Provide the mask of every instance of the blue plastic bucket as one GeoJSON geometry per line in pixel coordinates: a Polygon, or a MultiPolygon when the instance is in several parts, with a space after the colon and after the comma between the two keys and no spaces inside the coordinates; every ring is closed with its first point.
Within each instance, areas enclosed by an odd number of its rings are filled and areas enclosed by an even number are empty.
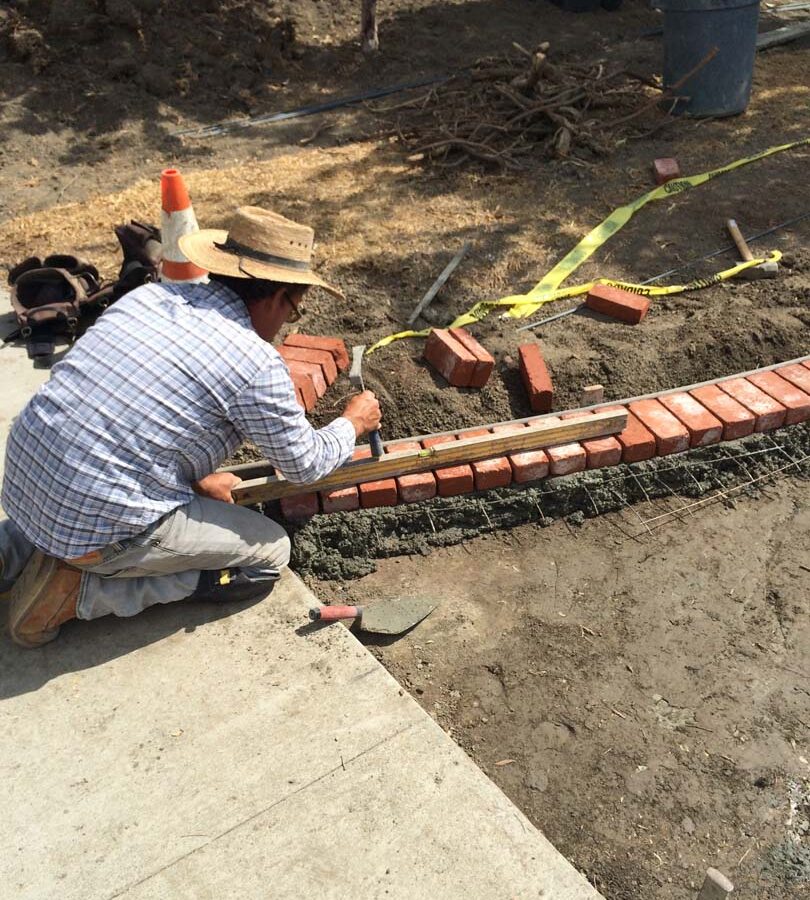
{"type": "MultiPolygon", "coordinates": [[[[673,93],[689,99],[679,100],[673,110],[673,114],[683,114],[695,117],[720,117],[742,113],[747,107],[750,96],[758,28],[759,2],[748,0],[654,0],[654,5],[664,11],[664,89],[668,90],[704,59],[715,46],[719,52],[673,93]]],[[[671,108],[672,100],[661,104],[671,108]]]]}

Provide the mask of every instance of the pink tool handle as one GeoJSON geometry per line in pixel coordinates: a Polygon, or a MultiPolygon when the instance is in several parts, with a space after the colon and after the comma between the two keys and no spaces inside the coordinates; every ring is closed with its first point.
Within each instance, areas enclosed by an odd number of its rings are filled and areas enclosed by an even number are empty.
{"type": "Polygon", "coordinates": [[[309,609],[309,616],[312,621],[319,621],[328,622],[356,618],[362,615],[362,607],[356,606],[322,606],[309,609]]]}

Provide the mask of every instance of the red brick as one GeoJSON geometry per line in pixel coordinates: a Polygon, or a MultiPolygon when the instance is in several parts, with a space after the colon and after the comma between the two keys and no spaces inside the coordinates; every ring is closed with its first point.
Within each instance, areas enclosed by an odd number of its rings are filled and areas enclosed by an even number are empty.
{"type": "Polygon", "coordinates": [[[292,347],[299,347],[308,349],[325,350],[331,353],[339,370],[343,371],[349,367],[349,359],[344,340],[335,337],[317,336],[297,333],[287,335],[284,341],[284,345],[292,347]]]}
{"type": "Polygon", "coordinates": [[[717,386],[736,400],[753,413],[755,417],[755,432],[761,432],[770,430],[780,427],[784,422],[786,414],[785,407],[776,401],[745,378],[734,378],[718,383],[717,386]]]}
{"type": "Polygon", "coordinates": [[[476,361],[472,377],[469,383],[469,387],[480,388],[486,384],[494,368],[495,359],[465,328],[451,328],[448,332],[475,357],[476,361]]]}
{"type": "Polygon", "coordinates": [[[317,493],[309,493],[299,495],[282,497],[280,501],[281,512],[288,521],[303,521],[311,517],[319,512],[319,499],[317,493]]]}
{"type": "Polygon", "coordinates": [[[428,362],[452,385],[458,387],[465,387],[470,385],[476,366],[476,357],[445,329],[433,329],[426,342],[423,354],[423,358],[428,362]]]}
{"type": "Polygon", "coordinates": [[[810,395],[810,371],[801,364],[791,364],[779,368],[776,371],[781,377],[787,380],[806,393],[810,395]]]}
{"type": "MultiPolygon", "coordinates": [[[[360,500],[360,505],[363,509],[397,505],[398,499],[396,480],[391,478],[362,483],[358,485],[360,500]]],[[[355,449],[352,459],[365,459],[371,456],[370,448],[365,445],[355,449]]]]}
{"type": "Polygon", "coordinates": [[[300,393],[299,402],[308,412],[316,406],[318,398],[311,380],[306,373],[290,371],[290,375],[296,389],[297,397],[300,393]]]}
{"type": "MultiPolygon", "coordinates": [[[[512,479],[512,468],[509,460],[505,456],[475,462],[471,464],[473,472],[475,489],[481,491],[509,485],[512,479]]],[[[486,436],[492,434],[486,427],[463,432],[458,435],[460,439],[486,436]]]]}
{"type": "Polygon", "coordinates": [[[323,513],[328,513],[342,511],[352,511],[358,509],[360,505],[359,492],[357,487],[353,486],[320,493],[323,513]]]}
{"type": "Polygon", "coordinates": [[[714,384],[696,388],[688,393],[721,421],[723,427],[722,440],[735,440],[752,434],[755,426],[755,417],[751,412],[714,384]]]}
{"type": "MultiPolygon", "coordinates": [[[[586,453],[586,468],[591,469],[616,465],[621,461],[622,447],[616,437],[609,436],[599,438],[587,439],[580,442],[586,453]]],[[[580,410],[565,414],[559,417],[564,420],[588,415],[592,415],[596,412],[592,410],[580,410]]]]}
{"type": "Polygon", "coordinates": [[[316,394],[318,398],[322,397],[326,391],[327,385],[321,368],[318,364],[296,361],[288,361],[287,365],[291,374],[296,373],[309,377],[316,394]]]}
{"type": "MultiPolygon", "coordinates": [[[[549,471],[549,459],[544,450],[532,450],[509,454],[507,458],[511,466],[514,482],[521,484],[539,480],[546,477],[549,471]]],[[[492,429],[494,433],[507,433],[519,430],[528,426],[515,424],[496,426],[492,429]]]]}
{"type": "MultiPolygon", "coordinates": [[[[434,472],[437,482],[438,494],[443,497],[454,496],[459,494],[471,492],[474,488],[474,477],[471,465],[466,464],[436,468],[434,472]]],[[[429,448],[458,439],[453,435],[445,436],[425,439],[422,443],[423,448],[429,448]]]]}
{"type": "MultiPolygon", "coordinates": [[[[435,497],[437,492],[436,478],[433,472],[427,471],[400,476],[395,479],[399,495],[400,502],[406,503],[421,502],[435,497]]],[[[395,452],[419,450],[422,446],[416,441],[406,441],[387,446],[387,452],[395,452]]]]}
{"type": "Polygon", "coordinates": [[[519,363],[521,376],[529,397],[530,405],[533,412],[546,413],[551,410],[553,401],[553,389],[550,375],[538,344],[525,344],[519,346],[519,363]]]}
{"type": "Polygon", "coordinates": [[[810,360],[807,360],[801,363],[804,367],[810,369],[810,360]]]}
{"type": "Polygon", "coordinates": [[[690,445],[690,433],[684,425],[656,399],[650,399],[633,402],[629,404],[629,409],[656,438],[656,455],[661,456],[686,451],[690,445]]]}
{"type": "Polygon", "coordinates": [[[647,314],[650,304],[650,298],[608,285],[595,285],[589,292],[585,301],[587,307],[604,315],[620,320],[629,324],[638,324],[647,314]]]}
{"type": "Polygon", "coordinates": [[[658,399],[688,430],[690,437],[690,447],[696,447],[709,445],[721,441],[723,430],[723,423],[693,397],[689,393],[681,392],[662,396],[658,399]]]}
{"type": "MultiPolygon", "coordinates": [[[[552,476],[568,475],[585,469],[587,464],[586,452],[580,443],[575,442],[544,448],[549,460],[549,471],[552,476]]],[[[544,423],[561,423],[561,418],[552,416],[543,418],[544,423]]]]}
{"type": "Polygon", "coordinates": [[[746,379],[766,393],[779,403],[786,408],[785,425],[792,425],[804,421],[810,417],[810,396],[792,383],[773,371],[768,371],[751,374],[746,379]]]}
{"type": "Polygon", "coordinates": [[[306,362],[318,364],[321,368],[327,384],[331,385],[337,377],[337,367],[332,354],[327,351],[287,346],[283,345],[279,348],[279,352],[285,360],[306,362]]]}
{"type": "Polygon", "coordinates": [[[633,463],[652,458],[656,455],[656,443],[654,435],[625,407],[621,406],[600,407],[598,412],[622,412],[628,414],[627,424],[624,430],[616,437],[622,448],[622,463],[633,463]]]}
{"type": "Polygon", "coordinates": [[[656,184],[661,185],[671,180],[676,179],[681,177],[681,171],[677,159],[673,158],[656,158],[653,164],[653,171],[656,184]]]}

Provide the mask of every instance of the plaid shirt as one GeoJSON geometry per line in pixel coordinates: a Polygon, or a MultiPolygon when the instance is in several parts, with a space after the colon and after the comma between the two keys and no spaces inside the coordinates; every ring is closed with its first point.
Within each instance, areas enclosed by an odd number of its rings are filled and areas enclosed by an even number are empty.
{"type": "Polygon", "coordinates": [[[73,558],[135,535],[193,497],[191,483],[213,472],[246,438],[254,441],[272,464],[289,480],[304,484],[325,476],[350,457],[355,441],[354,427],[342,416],[318,431],[310,425],[296,399],[288,368],[276,350],[255,332],[243,301],[229,289],[215,283],[187,285],[150,284],[134,290],[111,307],[54,368],[51,377],[15,420],[8,440],[2,503],[9,516],[39,550],[61,558],[73,558]]]}

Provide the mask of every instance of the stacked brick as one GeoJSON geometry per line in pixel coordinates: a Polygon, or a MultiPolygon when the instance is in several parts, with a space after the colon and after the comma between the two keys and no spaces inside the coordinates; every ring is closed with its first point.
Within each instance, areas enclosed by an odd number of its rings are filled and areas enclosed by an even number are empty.
{"type": "MultiPolygon", "coordinates": [[[[584,470],[640,461],[739,438],[810,420],[810,358],[685,390],[666,392],[650,398],[568,412],[520,422],[463,431],[453,435],[423,439],[422,446],[428,447],[449,441],[523,429],[533,422],[550,422],[608,411],[627,412],[627,427],[617,435],[584,440],[533,451],[522,451],[488,460],[442,467],[433,471],[387,479],[321,495],[311,493],[282,500],[282,510],[291,519],[306,518],[322,510],[326,512],[423,501],[437,495],[445,497],[535,481],[550,476],[562,476],[584,470]]],[[[536,345],[524,345],[532,349],[521,355],[521,365],[541,402],[550,406],[551,383],[543,380],[548,376],[536,345]]],[[[388,452],[418,449],[417,441],[406,441],[387,446],[388,452]]],[[[355,457],[369,457],[368,447],[360,447],[355,457]]]]}
{"type": "Polygon", "coordinates": [[[486,384],[494,368],[494,359],[469,332],[462,328],[434,329],[426,341],[423,357],[449,384],[458,387],[481,388],[486,384]]]}
{"type": "Polygon", "coordinates": [[[297,334],[287,336],[278,351],[288,366],[295,388],[298,402],[307,411],[311,411],[330,385],[335,381],[339,373],[348,367],[349,361],[345,343],[339,338],[297,334]]]}

